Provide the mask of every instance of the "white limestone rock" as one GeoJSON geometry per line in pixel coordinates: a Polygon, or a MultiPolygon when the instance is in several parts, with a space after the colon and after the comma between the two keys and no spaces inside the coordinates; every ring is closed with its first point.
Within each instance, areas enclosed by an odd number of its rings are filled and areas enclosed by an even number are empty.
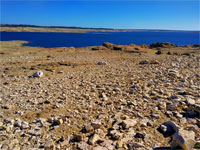
{"type": "Polygon", "coordinates": [[[38,71],[34,73],[33,73],[32,77],[36,78],[35,77],[41,78],[43,76],[43,72],[42,71],[38,71]]]}

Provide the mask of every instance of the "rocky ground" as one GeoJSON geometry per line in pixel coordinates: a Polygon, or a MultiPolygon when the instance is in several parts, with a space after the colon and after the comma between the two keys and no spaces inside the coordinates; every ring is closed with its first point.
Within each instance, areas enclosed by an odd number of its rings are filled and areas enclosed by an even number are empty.
{"type": "Polygon", "coordinates": [[[178,146],[188,150],[192,147],[197,150],[200,146],[200,66],[200,56],[199,45],[179,47],[168,43],[162,44],[155,44],[150,46],[142,45],[141,46],[131,45],[126,46],[104,43],[103,46],[79,48],[55,48],[47,49],[43,48],[23,47],[21,41],[14,41],[10,42],[1,42],[0,55],[0,69],[1,73],[0,80],[0,149],[24,150],[51,149],[60,149],[69,150],[73,149],[90,150],[121,150],[128,149],[132,150],[169,149],[178,146]],[[38,71],[42,71],[41,77],[31,76],[38,71]],[[170,138],[172,141],[170,145],[170,138]]]}

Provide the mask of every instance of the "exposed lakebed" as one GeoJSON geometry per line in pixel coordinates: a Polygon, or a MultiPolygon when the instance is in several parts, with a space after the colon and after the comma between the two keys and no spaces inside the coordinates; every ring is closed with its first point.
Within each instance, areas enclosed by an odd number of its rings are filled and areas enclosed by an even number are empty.
{"type": "Polygon", "coordinates": [[[100,45],[104,42],[108,42],[117,44],[121,44],[125,45],[130,44],[147,44],[147,45],[158,42],[169,42],[180,46],[184,45],[199,44],[200,42],[199,36],[199,32],[179,32],[175,31],[173,32],[105,32],[107,33],[101,32],[78,33],[65,33],[33,32],[0,32],[1,36],[1,41],[21,40],[30,42],[25,46],[46,47],[44,48],[59,47],[68,47],[72,46],[77,47],[82,47],[89,46],[100,45]]]}

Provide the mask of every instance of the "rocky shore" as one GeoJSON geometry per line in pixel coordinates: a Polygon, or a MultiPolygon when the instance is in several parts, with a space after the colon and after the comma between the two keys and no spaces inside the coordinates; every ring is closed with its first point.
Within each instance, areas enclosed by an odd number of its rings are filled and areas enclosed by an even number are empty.
{"type": "Polygon", "coordinates": [[[103,43],[102,46],[97,46],[78,48],[71,47],[53,48],[52,49],[21,46],[22,41],[12,41],[10,42],[1,42],[0,53],[0,69],[1,73],[0,80],[0,149],[9,150],[54,150],[58,149],[69,150],[146,150],[182,149],[187,150],[200,149],[200,45],[190,45],[179,47],[170,43],[154,43],[149,46],[145,45],[117,45],[110,43],[103,43]]]}

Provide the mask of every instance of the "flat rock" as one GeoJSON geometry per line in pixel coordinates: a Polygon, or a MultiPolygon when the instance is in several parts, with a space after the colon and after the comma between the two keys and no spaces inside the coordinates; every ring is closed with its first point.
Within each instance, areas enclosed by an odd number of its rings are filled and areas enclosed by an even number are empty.
{"type": "Polygon", "coordinates": [[[95,134],[91,137],[90,138],[88,142],[89,144],[94,145],[97,141],[101,140],[100,139],[99,135],[95,134]]]}
{"type": "Polygon", "coordinates": [[[123,120],[122,123],[123,128],[127,129],[128,128],[133,127],[137,124],[137,120],[135,119],[125,119],[127,120],[123,120]]]}

